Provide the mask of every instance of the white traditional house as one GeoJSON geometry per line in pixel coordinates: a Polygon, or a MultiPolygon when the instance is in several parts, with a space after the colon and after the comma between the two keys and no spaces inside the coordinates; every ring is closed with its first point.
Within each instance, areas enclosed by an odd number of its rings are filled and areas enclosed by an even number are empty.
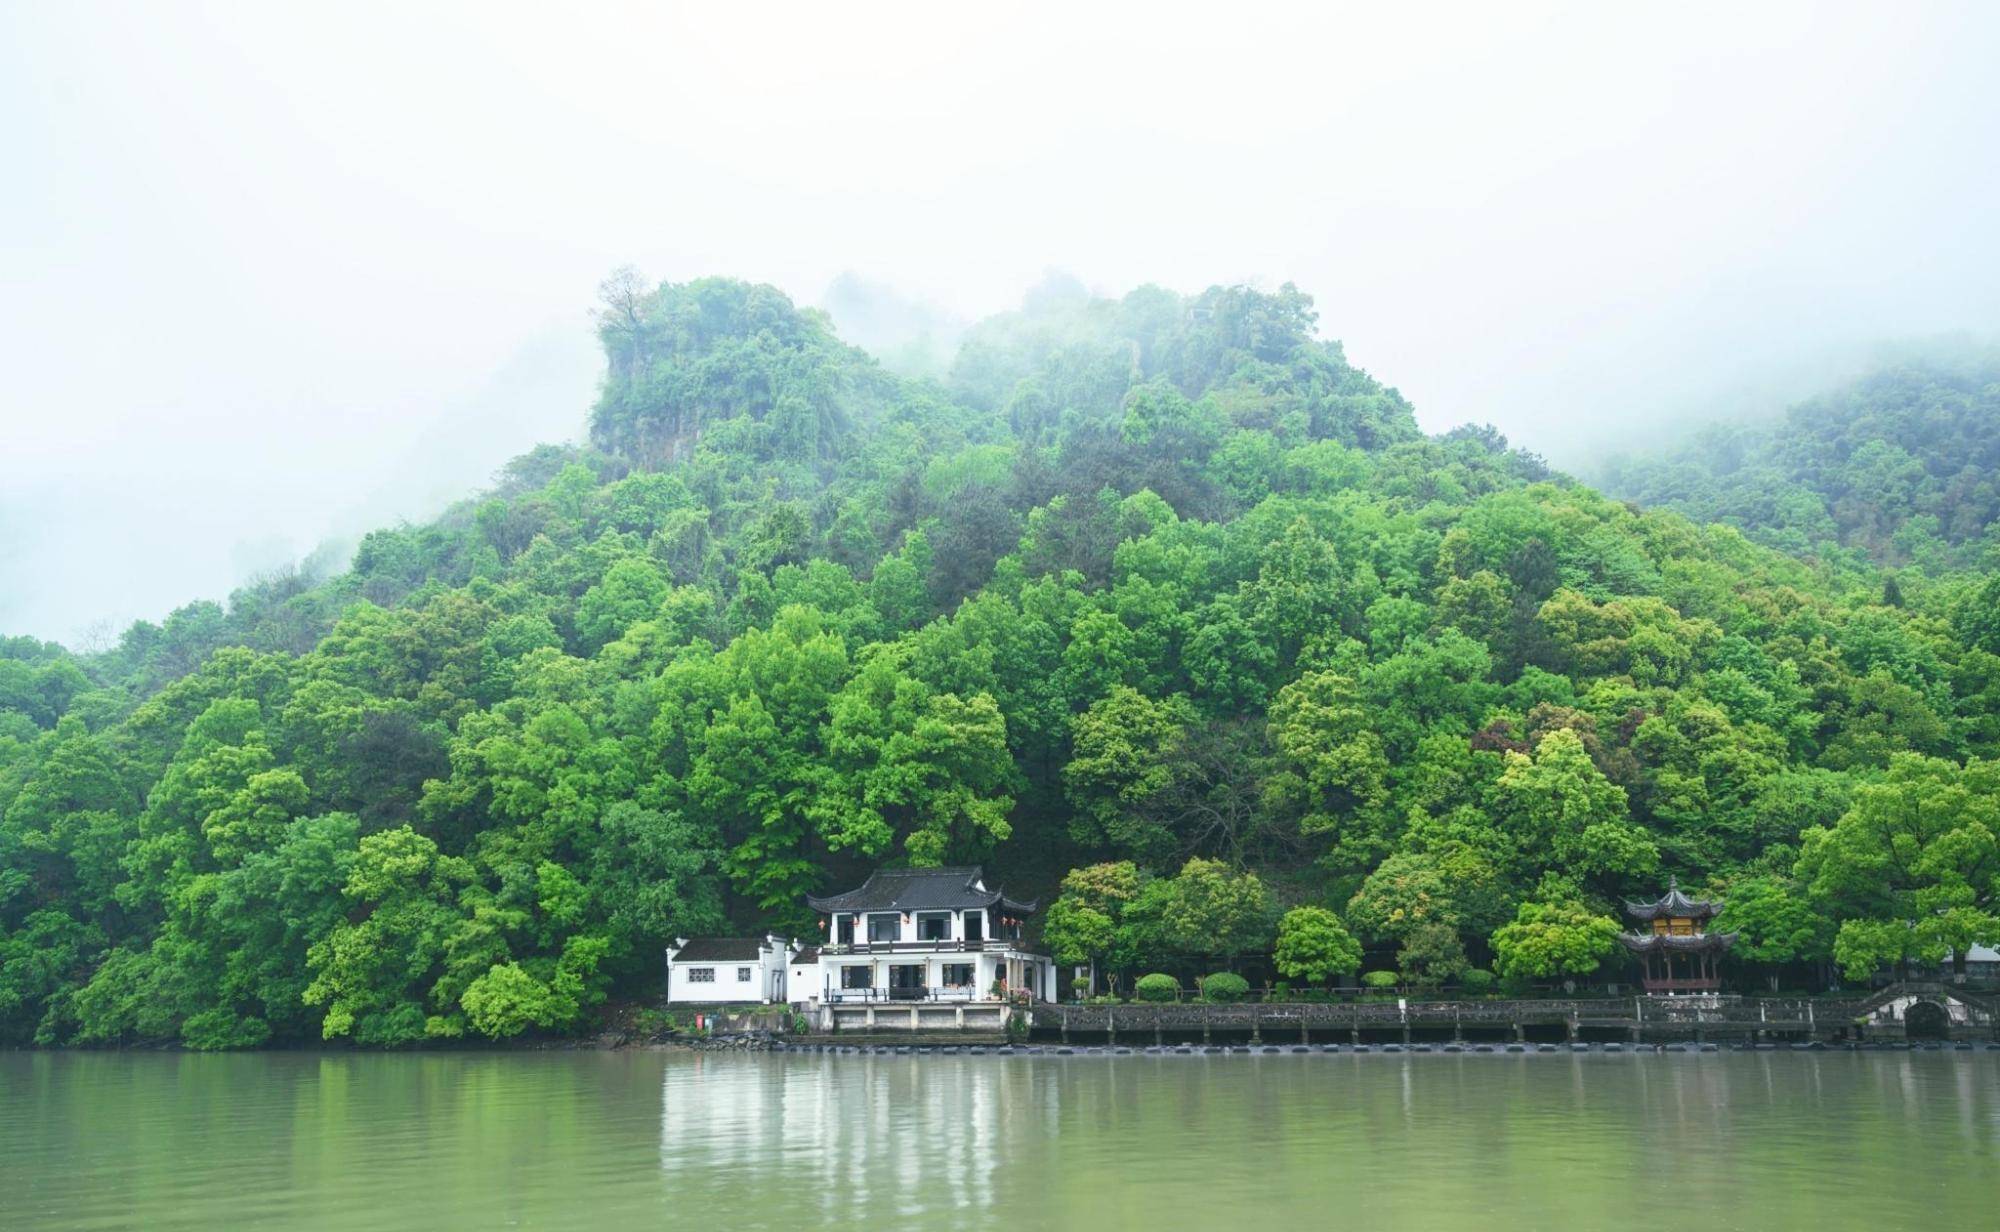
{"type": "Polygon", "coordinates": [[[987,887],[979,866],[878,870],[860,887],[842,894],[808,898],[808,906],[823,916],[817,970],[821,1024],[827,1027],[897,1029],[1001,1026],[1012,1000],[1054,1001],[1057,994],[1057,970],[1051,958],[1030,948],[1023,939],[1024,921],[1038,906],[987,887]]]}
{"type": "Polygon", "coordinates": [[[783,939],[769,934],[763,937],[725,938],[679,938],[666,952],[668,1003],[697,1004],[743,1003],[784,1003],[786,995],[787,960],[794,946],[783,939]]]}

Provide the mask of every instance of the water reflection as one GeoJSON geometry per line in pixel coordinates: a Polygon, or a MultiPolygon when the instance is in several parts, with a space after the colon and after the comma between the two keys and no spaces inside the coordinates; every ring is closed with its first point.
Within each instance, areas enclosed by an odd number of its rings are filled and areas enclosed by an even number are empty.
{"type": "Polygon", "coordinates": [[[750,1226],[949,1220],[954,1228],[1205,1227],[1255,1211],[1260,1222],[1348,1228],[1597,1227],[1671,1209],[1728,1227],[1892,1227],[1906,1221],[1910,1176],[1929,1176],[1925,1209],[1989,1227],[2000,1184],[2000,1056],[1939,1055],[1759,1055],[1182,1058],[716,1057],[663,1070],[660,1162],[675,1189],[705,1203],[781,1184],[783,1217],[750,1216],[750,1226]]]}
{"type": "Polygon", "coordinates": [[[2000,1205],[2000,1053],[1167,1057],[904,1057],[641,1053],[205,1056],[0,1053],[0,1229],[424,1228],[812,1228],[948,1226],[958,1230],[1287,1228],[1496,1230],[1641,1224],[1661,1216],[1723,1229],[1992,1228],[2000,1205]]]}
{"type": "Polygon", "coordinates": [[[758,1192],[782,1184],[788,1208],[830,1227],[861,1218],[907,1218],[992,1207],[998,1199],[996,1178],[1032,1141],[1054,1134],[1060,1097],[1058,1075],[1052,1068],[1010,1064],[970,1065],[940,1059],[779,1057],[747,1064],[740,1057],[697,1057],[662,1070],[661,1163],[675,1185],[693,1196],[725,1201],[731,1186],[758,1192]]]}

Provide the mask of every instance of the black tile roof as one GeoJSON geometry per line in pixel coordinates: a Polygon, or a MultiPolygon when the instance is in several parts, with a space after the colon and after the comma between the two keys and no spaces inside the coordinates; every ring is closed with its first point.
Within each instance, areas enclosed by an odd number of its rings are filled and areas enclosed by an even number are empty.
{"type": "Polygon", "coordinates": [[[802,948],[789,959],[791,963],[803,965],[817,962],[819,957],[819,946],[807,946],[802,948]]]}
{"type": "Polygon", "coordinates": [[[1035,911],[1035,901],[1008,899],[1000,890],[981,890],[976,887],[983,877],[980,866],[951,867],[890,869],[877,870],[858,889],[824,897],[808,896],[807,903],[816,912],[962,910],[986,908],[999,905],[1023,914],[1035,911]]]}
{"type": "Polygon", "coordinates": [[[757,937],[705,937],[688,939],[686,943],[673,958],[674,963],[731,962],[757,961],[765,939],[757,937]]]}
{"type": "Polygon", "coordinates": [[[1667,894],[1650,903],[1626,902],[1625,907],[1628,914],[1640,920],[1652,920],[1663,916],[1668,917],[1707,919],[1719,913],[1724,903],[1718,899],[1693,899],[1681,892],[1676,878],[1672,878],[1667,894]]]}

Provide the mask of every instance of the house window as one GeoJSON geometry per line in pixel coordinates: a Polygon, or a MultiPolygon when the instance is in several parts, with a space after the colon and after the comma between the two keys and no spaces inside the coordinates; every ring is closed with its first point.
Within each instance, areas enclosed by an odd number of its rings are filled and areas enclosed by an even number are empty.
{"type": "Polygon", "coordinates": [[[900,933],[901,916],[894,914],[873,914],[868,917],[868,938],[871,943],[885,943],[898,941],[900,933]]]}
{"type": "Polygon", "coordinates": [[[689,983],[713,983],[715,978],[714,967],[697,967],[687,969],[687,979],[689,983]]]}
{"type": "Polygon", "coordinates": [[[737,980],[739,983],[750,982],[752,975],[752,967],[737,967],[737,980]]]}
{"type": "Polygon", "coordinates": [[[979,941],[983,939],[985,914],[983,911],[968,911],[964,914],[963,923],[963,936],[966,941],[979,941]]]}
{"type": "Polygon", "coordinates": [[[835,917],[835,935],[837,944],[850,945],[855,942],[855,915],[841,915],[835,917]]]}
{"type": "Polygon", "coordinates": [[[951,930],[951,917],[949,911],[948,912],[922,913],[917,916],[918,939],[922,941],[936,942],[949,941],[951,930]]]}
{"type": "Polygon", "coordinates": [[[872,987],[872,968],[868,966],[846,966],[841,969],[841,987],[845,989],[867,989],[872,987]]]}
{"type": "Polygon", "coordinates": [[[974,982],[974,964],[944,964],[941,969],[941,980],[944,987],[951,988],[970,988],[974,982]]]}

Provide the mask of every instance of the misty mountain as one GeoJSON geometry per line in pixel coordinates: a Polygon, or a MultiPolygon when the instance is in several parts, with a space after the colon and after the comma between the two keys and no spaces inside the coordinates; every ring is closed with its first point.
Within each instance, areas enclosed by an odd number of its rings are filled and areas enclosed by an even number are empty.
{"type": "Polygon", "coordinates": [[[367,532],[342,573],[293,572],[131,627],[112,649],[84,656],[27,637],[0,642],[0,1040],[79,1044],[170,1041],[207,1049],[326,1038],[376,1046],[589,1029],[606,1000],[655,988],[660,947],[675,934],[808,927],[801,896],[882,864],[981,861],[1023,894],[1063,895],[1050,944],[1190,975],[1264,958],[1286,908],[1323,907],[1405,984],[1491,980],[1501,934],[1574,919],[1602,941],[1616,903],[1674,876],[1785,911],[1727,922],[1766,966],[1834,960],[1855,973],[1994,934],[1996,881],[1969,842],[2000,756],[2000,627],[1976,576],[1919,577],[1894,606],[1866,561],[1829,570],[1672,511],[1637,508],[1554,473],[1486,427],[1426,436],[1399,391],[1350,363],[1303,290],[1218,286],[1190,296],[1149,285],[1112,300],[1054,278],[1013,311],[973,324],[941,377],[899,375],[772,287],[719,278],[655,286],[627,270],[606,283],[597,321],[605,371],[584,444],[539,446],[437,518],[367,532]],[[1924,795],[1953,830],[1904,836],[1926,855],[1892,878],[1875,863],[1865,808],[1893,810],[1899,792],[1924,795]],[[1123,885],[1119,952],[1088,950],[1085,889],[1123,885]],[[1228,934],[1186,922],[1200,896],[1234,902],[1228,934]]]}
{"type": "Polygon", "coordinates": [[[941,377],[947,370],[967,323],[937,305],[904,294],[886,284],[847,270],[834,279],[819,303],[843,338],[869,352],[887,367],[906,376],[941,377]]]}

